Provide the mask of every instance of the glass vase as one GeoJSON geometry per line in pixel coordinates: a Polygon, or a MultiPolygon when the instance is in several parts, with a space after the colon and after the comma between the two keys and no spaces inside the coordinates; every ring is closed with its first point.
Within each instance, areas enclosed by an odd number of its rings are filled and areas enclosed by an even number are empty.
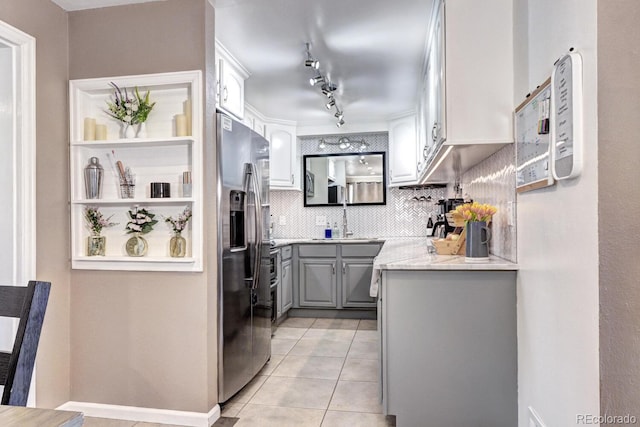
{"type": "Polygon", "coordinates": [[[87,242],[87,256],[104,256],[106,249],[106,236],[97,236],[93,235],[88,237],[87,242]]]}
{"type": "Polygon", "coordinates": [[[169,249],[170,249],[170,257],[184,257],[186,254],[186,239],[180,235],[182,234],[178,232],[170,239],[169,249]]]}
{"type": "Polygon", "coordinates": [[[132,237],[128,239],[125,245],[127,255],[134,257],[141,257],[146,255],[148,247],[148,243],[139,233],[135,233],[132,237]]]}

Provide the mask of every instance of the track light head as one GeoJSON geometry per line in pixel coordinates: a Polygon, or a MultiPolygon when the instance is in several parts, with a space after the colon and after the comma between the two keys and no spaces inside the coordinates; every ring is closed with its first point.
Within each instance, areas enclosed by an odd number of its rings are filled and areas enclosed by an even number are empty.
{"type": "Polygon", "coordinates": [[[306,67],[310,67],[317,70],[318,69],[320,64],[319,61],[311,58],[306,60],[305,61],[305,65],[306,67]]]}
{"type": "Polygon", "coordinates": [[[309,82],[311,86],[315,86],[316,84],[320,84],[324,82],[325,80],[323,76],[322,75],[318,75],[309,79],[309,82]]]}
{"type": "Polygon", "coordinates": [[[336,125],[338,128],[342,127],[345,123],[346,122],[342,119],[338,119],[340,120],[336,123],[336,125]]]}
{"type": "Polygon", "coordinates": [[[336,104],[335,99],[331,98],[330,97],[329,103],[328,101],[325,105],[328,110],[329,110],[335,106],[336,104]]]}
{"type": "Polygon", "coordinates": [[[336,113],[334,115],[338,120],[342,120],[343,118],[343,112],[336,108],[336,113]]]}

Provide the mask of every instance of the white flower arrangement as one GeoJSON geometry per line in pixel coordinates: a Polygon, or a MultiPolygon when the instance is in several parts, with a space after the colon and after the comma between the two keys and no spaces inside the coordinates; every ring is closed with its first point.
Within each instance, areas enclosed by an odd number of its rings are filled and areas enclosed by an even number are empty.
{"type": "Polygon", "coordinates": [[[158,221],[154,219],[155,215],[143,208],[139,208],[136,205],[133,210],[127,211],[130,219],[126,226],[127,233],[137,233],[146,234],[152,231],[154,226],[158,221]]]}

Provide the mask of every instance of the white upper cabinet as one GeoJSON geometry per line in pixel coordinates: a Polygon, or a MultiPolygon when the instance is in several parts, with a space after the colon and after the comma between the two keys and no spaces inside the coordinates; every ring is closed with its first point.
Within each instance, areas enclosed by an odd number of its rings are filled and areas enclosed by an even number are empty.
{"type": "Polygon", "coordinates": [[[390,185],[404,184],[417,181],[417,149],[416,116],[413,114],[389,121],[389,181],[390,185]]]}
{"type": "Polygon", "coordinates": [[[288,123],[281,121],[277,123],[267,122],[266,126],[267,132],[267,138],[270,143],[270,189],[301,190],[301,181],[300,176],[301,162],[299,146],[296,135],[296,127],[294,122],[288,123]]]}
{"type": "Polygon", "coordinates": [[[442,67],[444,71],[445,92],[442,96],[446,104],[446,117],[443,136],[447,145],[474,144],[509,143],[513,142],[513,34],[512,22],[513,6],[511,0],[457,0],[443,2],[444,16],[444,38],[440,43],[444,43],[446,64],[442,67]]]}
{"type": "Polygon", "coordinates": [[[230,114],[241,120],[244,118],[244,83],[249,75],[248,71],[240,64],[227,49],[216,40],[216,47],[215,51],[217,72],[216,97],[216,106],[217,108],[230,114]]]}

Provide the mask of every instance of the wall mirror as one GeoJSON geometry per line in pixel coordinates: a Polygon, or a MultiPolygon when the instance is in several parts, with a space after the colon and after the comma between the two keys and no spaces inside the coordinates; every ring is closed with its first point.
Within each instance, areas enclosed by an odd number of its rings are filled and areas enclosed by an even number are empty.
{"type": "Polygon", "coordinates": [[[304,207],[344,205],[345,201],[347,205],[386,205],[386,187],[385,152],[359,152],[357,153],[322,154],[307,155],[303,156],[304,182],[304,207]]]}

